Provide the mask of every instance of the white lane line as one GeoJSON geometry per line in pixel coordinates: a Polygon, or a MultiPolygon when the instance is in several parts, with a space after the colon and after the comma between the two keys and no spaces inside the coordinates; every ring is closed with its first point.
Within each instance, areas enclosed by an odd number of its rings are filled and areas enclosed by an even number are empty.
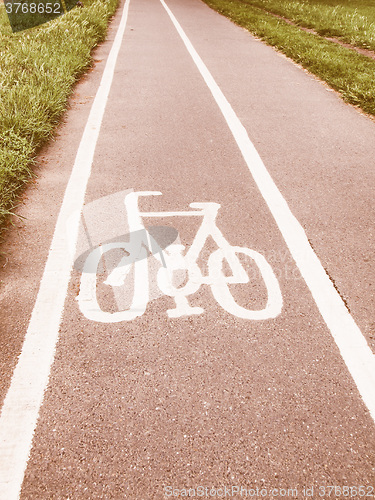
{"type": "MultiPolygon", "coordinates": [[[[66,224],[69,217],[73,212],[81,213],[95,150],[119,52],[122,42],[128,16],[129,0],[127,0],[124,6],[121,20],[88,118],[78,150],[57,221],[43,276],[19,360],[14,372],[9,390],[6,396],[0,418],[0,499],[13,500],[19,497],[39,412],[54,356],[64,304],[72,266],[72,259],[66,235],[66,224]]],[[[72,232],[71,239],[77,241],[79,217],[69,226],[72,232]]]]}
{"type": "Polygon", "coordinates": [[[242,124],[206,66],[198,54],[176,18],[164,1],[160,0],[212,94],[224,117],[255,181],[277,224],[290,251],[306,283],[310,290],[319,310],[331,333],[362,397],[375,422],[375,357],[360,330],[351,316],[329,278],[315,253],[309,243],[303,228],[295,217],[272,179],[242,124]]]}

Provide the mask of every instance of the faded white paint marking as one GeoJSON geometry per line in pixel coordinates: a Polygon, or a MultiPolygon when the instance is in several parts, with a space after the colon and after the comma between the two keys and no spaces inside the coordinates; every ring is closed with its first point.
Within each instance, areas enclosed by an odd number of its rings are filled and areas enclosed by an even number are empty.
{"type": "Polygon", "coordinates": [[[176,18],[164,1],[160,0],[218,105],[257,185],[275,220],[294,259],[306,283],[310,290],[319,310],[331,333],[366,405],[375,421],[375,357],[362,334],[333,285],[312,248],[302,227],[291,211],[288,205],[272,179],[250,139],[244,127],[206,66],[198,54],[176,18]]]}
{"type": "MultiPolygon", "coordinates": [[[[18,363],[15,369],[10,386],[3,405],[0,420],[0,499],[13,500],[19,497],[40,408],[46,388],[53,359],[72,266],[72,259],[66,234],[66,224],[70,215],[76,211],[80,212],[82,208],[95,150],[118,55],[122,41],[128,16],[129,0],[124,5],[121,21],[104,70],[77,153],[75,161],[62,203],[44,272],[35,304],[18,363]]],[[[70,225],[71,230],[70,241],[76,242],[79,219],[75,217],[75,223],[70,225]]]]}

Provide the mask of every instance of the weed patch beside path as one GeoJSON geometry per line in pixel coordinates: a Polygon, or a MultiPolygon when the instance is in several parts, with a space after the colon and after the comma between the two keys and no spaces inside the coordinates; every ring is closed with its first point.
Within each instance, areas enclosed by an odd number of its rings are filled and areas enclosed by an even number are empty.
{"type": "Polygon", "coordinates": [[[303,27],[312,29],[322,36],[339,38],[344,42],[349,43],[357,47],[375,50],[375,3],[371,0],[280,0],[242,0],[243,2],[253,6],[261,8],[269,12],[282,16],[303,27]]]}
{"type": "Polygon", "coordinates": [[[68,98],[77,79],[91,64],[91,51],[105,36],[108,23],[116,8],[119,0],[85,0],[85,7],[75,8],[67,14],[39,27],[12,34],[4,6],[0,4],[0,206],[0,229],[3,228],[8,216],[14,209],[21,188],[33,175],[33,159],[37,151],[52,135],[53,131],[66,107],[68,98]]]}

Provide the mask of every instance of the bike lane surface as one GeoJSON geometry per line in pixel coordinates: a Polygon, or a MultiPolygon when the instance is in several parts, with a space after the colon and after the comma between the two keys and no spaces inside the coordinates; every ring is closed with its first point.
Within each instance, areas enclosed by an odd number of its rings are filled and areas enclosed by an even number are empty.
{"type": "MultiPolygon", "coordinates": [[[[335,485],[369,485],[374,478],[373,421],[304,282],[224,120],[209,91],[160,2],[134,1],[130,5],[129,17],[100,134],[86,196],[88,211],[86,230],[91,240],[128,233],[123,202],[126,190],[162,192],[161,196],[146,196],[139,202],[142,212],[187,212],[191,202],[219,202],[217,226],[231,245],[253,249],[267,258],[279,280],[284,306],[278,318],[257,321],[242,319],[222,309],[206,284],[188,299],[191,305],[203,307],[203,314],[169,318],[166,310],[173,308],[173,298],[157,297],[155,290],[144,314],[131,322],[99,323],[88,320],[78,309],[80,272],[73,271],[60,332],[60,338],[22,490],[22,498],[163,498],[164,486],[184,487],[236,485],[271,488],[298,488],[301,498],[303,487],[335,485]],[[106,201],[91,205],[104,197],[106,201]]],[[[287,78],[299,78],[295,67],[199,3],[169,3],[191,38],[202,47],[217,34],[227,38],[225,45],[248,43],[261,56],[274,58],[273,67],[287,78]]],[[[237,304],[263,308],[267,294],[260,278],[249,283],[230,287],[237,304]]],[[[158,223],[178,229],[181,242],[189,248],[202,221],[194,217],[173,217],[146,220],[151,225],[158,223]]],[[[229,72],[245,80],[243,61],[232,48],[231,57],[208,55],[226,84],[229,64],[237,68],[229,72]]],[[[119,294],[101,283],[98,289],[102,309],[115,310],[119,294]]],[[[245,106],[235,109],[247,126],[257,114],[245,106]]],[[[210,241],[197,264],[207,272],[207,259],[216,246],[210,241]]],[[[257,278],[257,270],[246,257],[242,262],[249,275],[257,278]]],[[[301,84],[320,88],[308,77],[301,75],[301,84]]],[[[237,96],[238,89],[228,86],[229,93],[237,96]]],[[[282,187],[289,185],[286,171],[282,187]]],[[[298,197],[290,196],[298,208],[298,197]]]]}

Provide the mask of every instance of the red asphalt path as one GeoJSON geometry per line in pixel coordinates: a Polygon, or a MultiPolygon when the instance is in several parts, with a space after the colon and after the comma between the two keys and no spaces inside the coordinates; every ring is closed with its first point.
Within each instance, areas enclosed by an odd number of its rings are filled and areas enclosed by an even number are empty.
{"type": "MultiPolygon", "coordinates": [[[[374,497],[375,493],[374,421],[320,311],[254,179],[220,109],[160,0],[130,0],[128,18],[100,131],[86,193],[87,230],[94,245],[129,232],[123,201],[126,192],[159,191],[162,195],[141,198],[140,207],[142,212],[188,212],[193,202],[220,204],[216,224],[230,245],[254,250],[266,258],[278,279],[283,301],[282,311],[277,317],[260,320],[244,319],[222,309],[207,284],[189,297],[190,305],[203,308],[202,314],[169,318],[166,311],[174,307],[173,299],[157,292],[155,270],[150,272],[151,298],[145,313],[130,321],[103,323],[88,319],[78,307],[81,273],[74,269],[68,288],[56,350],[23,481],[0,476],[0,499],[17,499],[17,480],[23,499],[163,499],[192,487],[197,496],[199,486],[237,498],[237,487],[268,497],[283,496],[279,489],[297,489],[298,498],[374,497]],[[314,488],[310,497],[304,488],[314,488]]],[[[168,0],[168,5],[244,127],[274,181],[345,304],[344,313],[353,318],[373,353],[375,345],[375,296],[373,199],[375,124],[306,72],[197,0],[168,0]]],[[[120,8],[105,43],[95,51],[96,66],[78,85],[55,142],[41,153],[39,179],[29,190],[20,214],[26,217],[3,245],[8,257],[1,276],[1,401],[6,397],[32,313],[65,190],[88,117],[121,17],[120,8]]],[[[266,288],[259,277],[246,284],[230,286],[235,302],[249,309],[263,309],[267,300],[266,288]]],[[[148,225],[170,225],[178,230],[181,243],[190,248],[200,223],[197,217],[149,218],[148,225]]],[[[98,280],[100,308],[115,312],[122,289],[112,289],[98,280]]],[[[11,445],[0,447],[0,472],[10,469],[11,445]]],[[[209,240],[197,264],[206,274],[208,257],[216,248],[209,240]]],[[[250,277],[258,272],[248,256],[240,259],[250,277]]],[[[338,330],[347,323],[339,317],[338,330]]],[[[16,408],[17,415],[28,409],[16,408]]],[[[19,440],[25,439],[20,427],[19,440]]]]}

